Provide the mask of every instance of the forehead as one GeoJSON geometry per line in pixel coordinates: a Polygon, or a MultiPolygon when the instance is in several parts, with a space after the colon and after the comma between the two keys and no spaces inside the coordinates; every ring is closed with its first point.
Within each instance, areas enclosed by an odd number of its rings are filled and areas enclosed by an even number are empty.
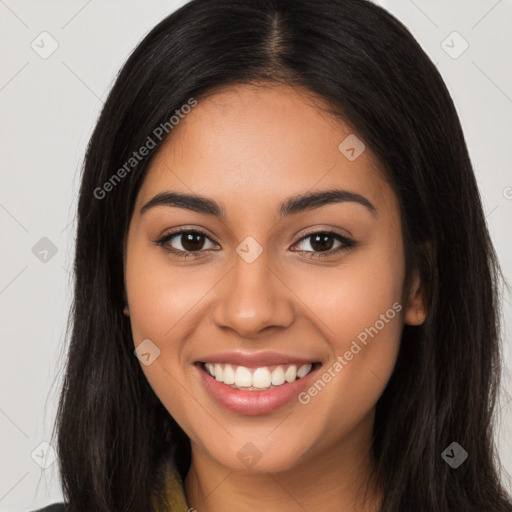
{"type": "Polygon", "coordinates": [[[380,171],[378,162],[364,143],[340,117],[330,113],[328,103],[306,90],[280,84],[248,85],[242,84],[213,89],[198,100],[198,105],[180,120],[153,160],[139,193],[138,204],[145,202],[158,193],[169,189],[214,197],[223,204],[237,206],[256,213],[263,208],[271,208],[284,197],[303,193],[313,189],[341,188],[365,195],[375,204],[394,196],[380,171]]]}

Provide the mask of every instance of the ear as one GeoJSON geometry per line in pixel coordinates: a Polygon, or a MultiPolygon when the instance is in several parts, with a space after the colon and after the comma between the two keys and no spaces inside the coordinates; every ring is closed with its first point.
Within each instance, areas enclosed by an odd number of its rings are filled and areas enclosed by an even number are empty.
{"type": "Polygon", "coordinates": [[[419,271],[415,269],[413,275],[407,297],[407,302],[405,310],[404,320],[406,324],[415,326],[420,325],[425,321],[426,315],[425,299],[419,271]]]}

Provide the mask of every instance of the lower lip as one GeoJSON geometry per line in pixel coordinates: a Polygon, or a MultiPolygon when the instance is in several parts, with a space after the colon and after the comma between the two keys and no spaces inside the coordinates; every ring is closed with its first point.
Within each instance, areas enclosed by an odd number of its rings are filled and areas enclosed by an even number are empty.
{"type": "Polygon", "coordinates": [[[218,381],[207,373],[200,362],[196,365],[205,388],[218,403],[230,411],[247,415],[260,415],[269,413],[285,405],[290,402],[300,394],[307,386],[312,377],[316,375],[320,365],[316,367],[307,375],[290,383],[286,383],[269,390],[255,391],[246,391],[233,388],[223,383],[218,381]]]}

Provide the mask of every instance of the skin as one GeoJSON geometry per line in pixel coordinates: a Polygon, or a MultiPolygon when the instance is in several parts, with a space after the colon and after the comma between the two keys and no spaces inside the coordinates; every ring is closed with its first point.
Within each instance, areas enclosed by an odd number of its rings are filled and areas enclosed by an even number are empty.
{"type": "MultiPolygon", "coordinates": [[[[410,289],[404,289],[405,259],[397,196],[379,171],[379,164],[368,148],[354,161],[349,161],[337,147],[352,131],[347,124],[325,111],[325,103],[308,91],[279,84],[234,85],[213,90],[177,126],[153,160],[138,195],[125,244],[125,282],[134,346],[149,338],[161,352],[149,366],[140,365],[154,391],[191,440],[192,464],[184,484],[189,505],[200,511],[238,511],[331,511],[376,510],[382,493],[369,484],[366,503],[361,501],[372,467],[370,447],[375,405],[393,371],[404,322],[416,326],[426,319],[419,278],[415,273],[410,289]],[[379,331],[307,405],[296,400],[269,414],[251,416],[225,410],[204,389],[194,363],[202,355],[221,351],[273,349],[323,363],[321,374],[349,349],[356,336],[375,323],[395,303],[403,309],[379,331]],[[334,203],[278,219],[279,206],[288,197],[336,187],[360,194],[375,206],[374,212],[355,202],[334,203]],[[141,207],[157,194],[168,190],[203,195],[216,201],[226,209],[226,220],[168,205],[155,206],[140,214],[141,207]],[[197,251],[185,259],[175,256],[154,242],[177,228],[205,230],[207,237],[200,238],[197,251]],[[324,250],[307,235],[331,230],[356,242],[354,247],[334,253],[341,244],[334,237],[324,250]],[[235,250],[250,235],[264,251],[249,265],[235,250]],[[262,456],[250,469],[236,455],[250,441],[262,456]],[[331,247],[329,256],[318,257],[331,247]]],[[[193,247],[179,234],[167,243],[178,250],[193,247]]]]}

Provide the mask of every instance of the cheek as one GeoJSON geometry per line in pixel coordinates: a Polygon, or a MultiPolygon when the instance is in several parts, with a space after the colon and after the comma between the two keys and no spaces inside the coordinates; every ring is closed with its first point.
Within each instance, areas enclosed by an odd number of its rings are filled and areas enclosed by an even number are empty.
{"type": "Polygon", "coordinates": [[[197,320],[205,303],[204,299],[219,278],[197,267],[193,270],[170,265],[166,253],[162,250],[156,250],[141,240],[136,243],[128,244],[126,266],[126,284],[128,300],[130,308],[130,318],[134,347],[146,343],[157,356],[146,366],[141,359],[141,368],[151,386],[164,405],[178,421],[185,423],[188,417],[194,417],[194,401],[190,399],[189,391],[197,394],[197,390],[186,390],[182,383],[190,381],[190,373],[195,370],[187,359],[187,346],[198,324],[197,320]]]}
{"type": "Polygon", "coordinates": [[[398,352],[403,326],[403,315],[404,307],[401,302],[405,263],[401,244],[391,241],[372,246],[357,254],[350,255],[340,267],[328,273],[318,275],[313,288],[310,279],[297,294],[304,296],[308,287],[310,300],[307,306],[319,316],[315,322],[322,332],[323,337],[332,353],[329,361],[320,374],[318,381],[303,395],[303,403],[308,403],[315,412],[311,417],[325,418],[325,410],[336,411],[328,422],[333,421],[333,428],[337,430],[342,425],[348,427],[370,411],[382,393],[392,373],[398,352]]]}
{"type": "Polygon", "coordinates": [[[126,283],[128,299],[130,306],[130,317],[135,344],[146,338],[152,339],[159,343],[167,344],[173,340],[180,339],[184,334],[183,330],[187,323],[187,319],[193,315],[194,309],[211,287],[207,276],[201,277],[197,275],[200,270],[191,274],[189,270],[169,265],[166,253],[162,250],[157,251],[143,243],[134,243],[129,253],[126,264],[126,283]]]}
{"type": "Polygon", "coordinates": [[[363,343],[367,329],[372,329],[376,323],[381,338],[398,339],[401,330],[400,321],[403,315],[399,312],[403,309],[401,302],[405,273],[405,262],[401,243],[399,239],[375,241],[370,245],[348,254],[338,266],[319,270],[312,275],[297,276],[293,283],[299,283],[295,290],[298,296],[307,298],[307,305],[317,316],[315,323],[321,328],[325,338],[329,340],[332,349],[339,355],[350,348],[351,341],[359,338],[363,343]]]}
{"type": "MultiPolygon", "coordinates": [[[[181,425],[188,425],[188,419],[200,416],[202,409],[196,410],[197,405],[191,398],[183,384],[189,376],[185,374],[192,369],[181,364],[180,358],[191,327],[190,319],[194,316],[195,308],[206,292],[205,285],[197,285],[202,280],[194,279],[193,283],[176,267],[171,268],[166,263],[165,253],[146,247],[144,243],[140,242],[128,247],[128,257],[126,263],[126,282],[127,294],[130,307],[130,318],[134,347],[146,345],[151,355],[150,364],[145,364],[141,357],[141,368],[149,384],[164,406],[181,425]]],[[[207,417],[201,417],[202,421],[207,421],[207,417]]]]}

